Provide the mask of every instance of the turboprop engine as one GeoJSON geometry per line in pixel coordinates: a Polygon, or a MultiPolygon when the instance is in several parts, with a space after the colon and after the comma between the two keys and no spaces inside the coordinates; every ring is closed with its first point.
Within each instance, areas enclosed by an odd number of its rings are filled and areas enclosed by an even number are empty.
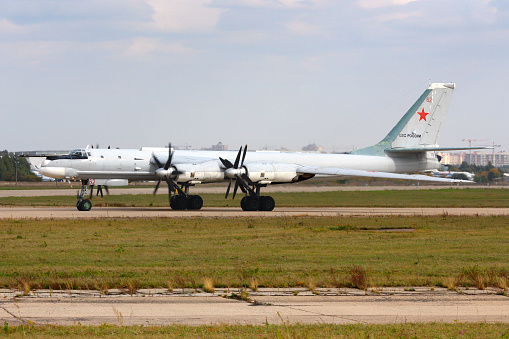
{"type": "Polygon", "coordinates": [[[245,167],[247,177],[253,182],[263,184],[269,184],[274,182],[283,183],[295,182],[299,180],[299,177],[294,166],[288,164],[268,163],[250,163],[243,166],[245,167]]]}
{"type": "Polygon", "coordinates": [[[166,177],[180,183],[190,183],[212,182],[224,179],[224,173],[219,166],[218,162],[214,160],[206,162],[193,164],[181,164],[173,165],[167,169],[161,168],[156,171],[156,175],[160,178],[166,177]]]}
{"type": "Polygon", "coordinates": [[[174,179],[178,182],[212,182],[224,179],[224,173],[216,160],[202,163],[192,164],[182,164],[176,165],[176,169],[181,173],[174,179]]]}

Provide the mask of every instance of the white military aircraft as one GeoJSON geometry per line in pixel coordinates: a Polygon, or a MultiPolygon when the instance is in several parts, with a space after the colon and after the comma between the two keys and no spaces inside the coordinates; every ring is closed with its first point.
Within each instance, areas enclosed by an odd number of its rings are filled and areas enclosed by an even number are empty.
{"type": "Polygon", "coordinates": [[[450,148],[438,147],[438,141],[455,86],[455,83],[432,83],[384,139],[375,145],[345,154],[315,154],[311,153],[247,151],[247,145],[237,151],[213,151],[175,150],[168,148],[114,149],[79,149],[66,156],[45,160],[39,169],[40,174],[53,178],[82,180],[82,188],[78,196],[77,208],[81,211],[89,211],[92,205],[86,194],[95,180],[101,180],[105,186],[108,182],[131,180],[158,180],[154,195],[163,179],[168,184],[170,205],[173,210],[199,209],[204,205],[201,196],[189,194],[189,187],[199,184],[229,180],[225,198],[229,195],[232,184],[234,180],[233,199],[239,188],[244,194],[240,204],[244,211],[271,211],[275,206],[274,198],[260,195],[260,189],[270,184],[294,183],[312,178],[316,176],[364,177],[447,182],[466,182],[462,180],[403,174],[411,172],[428,172],[436,170],[441,166],[436,151],[472,149],[468,147],[450,148]]]}

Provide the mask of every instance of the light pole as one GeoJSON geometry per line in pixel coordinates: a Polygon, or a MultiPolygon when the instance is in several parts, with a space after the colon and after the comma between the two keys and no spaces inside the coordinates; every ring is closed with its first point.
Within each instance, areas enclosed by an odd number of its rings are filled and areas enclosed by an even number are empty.
{"type": "Polygon", "coordinates": [[[17,158],[16,157],[14,161],[15,167],[15,175],[16,187],[18,184],[18,173],[19,159],[17,158]]]}

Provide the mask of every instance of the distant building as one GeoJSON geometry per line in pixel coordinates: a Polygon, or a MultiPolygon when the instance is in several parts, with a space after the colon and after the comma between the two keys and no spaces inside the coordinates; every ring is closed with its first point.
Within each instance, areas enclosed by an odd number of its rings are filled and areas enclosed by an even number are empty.
{"type": "Polygon", "coordinates": [[[436,153],[442,157],[441,164],[448,165],[460,165],[464,160],[468,163],[473,165],[484,166],[488,165],[488,162],[491,162],[493,166],[498,167],[509,166],[509,153],[504,151],[493,154],[494,153],[480,152],[466,153],[464,152],[458,153],[440,152],[436,153]]]}
{"type": "Polygon", "coordinates": [[[320,152],[322,151],[322,147],[317,145],[314,143],[306,146],[302,147],[302,151],[309,152],[320,152]]]}
{"type": "Polygon", "coordinates": [[[213,145],[211,146],[211,150],[216,151],[228,151],[228,145],[221,144],[223,143],[221,142],[217,143],[219,144],[213,145]]]}

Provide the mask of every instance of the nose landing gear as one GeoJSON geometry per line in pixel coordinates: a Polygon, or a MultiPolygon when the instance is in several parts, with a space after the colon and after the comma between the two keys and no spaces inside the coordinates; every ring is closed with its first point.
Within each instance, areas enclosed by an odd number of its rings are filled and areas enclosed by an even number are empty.
{"type": "Polygon", "coordinates": [[[77,202],[76,206],[79,211],[88,211],[92,208],[92,204],[90,200],[85,198],[86,195],[88,190],[91,186],[89,182],[89,180],[82,180],[82,186],[80,191],[77,195],[78,202],[77,202]]]}

